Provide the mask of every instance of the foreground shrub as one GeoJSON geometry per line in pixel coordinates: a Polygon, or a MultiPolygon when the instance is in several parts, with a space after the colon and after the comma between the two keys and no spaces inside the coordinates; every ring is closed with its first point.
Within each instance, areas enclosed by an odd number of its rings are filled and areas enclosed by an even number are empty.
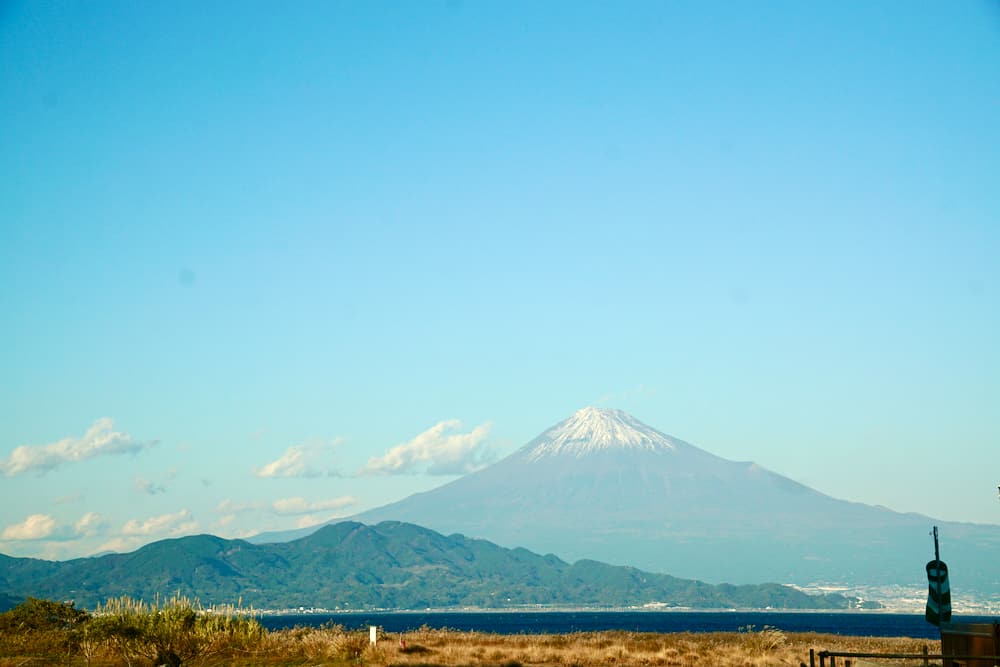
{"type": "Polygon", "coordinates": [[[0,614],[0,631],[5,632],[41,631],[54,630],[69,630],[88,619],[87,612],[75,609],[73,603],[61,603],[29,597],[20,604],[12,609],[0,614]]]}
{"type": "Polygon", "coordinates": [[[81,632],[89,617],[86,612],[76,609],[72,603],[59,603],[30,597],[16,607],[0,614],[0,655],[12,655],[65,656],[68,661],[79,646],[81,632]]]}

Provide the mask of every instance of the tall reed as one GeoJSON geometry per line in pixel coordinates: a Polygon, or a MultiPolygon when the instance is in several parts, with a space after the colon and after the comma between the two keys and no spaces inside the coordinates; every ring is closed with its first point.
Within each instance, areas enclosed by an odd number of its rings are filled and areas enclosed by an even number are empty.
{"type": "Polygon", "coordinates": [[[149,660],[154,664],[174,667],[195,658],[249,650],[258,645],[264,634],[263,628],[253,616],[252,609],[244,610],[237,606],[203,607],[198,600],[177,594],[164,600],[158,598],[151,603],[125,596],[111,599],[96,608],[85,630],[87,641],[101,643],[111,648],[130,666],[138,661],[149,660]]]}

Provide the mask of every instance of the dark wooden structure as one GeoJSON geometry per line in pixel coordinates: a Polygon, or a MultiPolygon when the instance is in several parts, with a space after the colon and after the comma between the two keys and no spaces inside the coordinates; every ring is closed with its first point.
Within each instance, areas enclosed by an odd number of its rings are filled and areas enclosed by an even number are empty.
{"type": "Polygon", "coordinates": [[[1000,656],[1000,620],[992,623],[942,623],[940,627],[944,667],[992,667],[1000,665],[996,656],[1000,656]],[[967,656],[984,656],[977,659],[967,656]]]}
{"type": "MultiPolygon", "coordinates": [[[[850,667],[853,660],[861,658],[874,658],[882,660],[917,661],[928,667],[940,660],[941,667],[1000,667],[1000,620],[990,623],[941,623],[941,655],[930,654],[925,645],[922,654],[902,654],[820,651],[810,650],[810,658],[808,667],[816,667],[816,657],[819,656],[819,667],[838,667],[838,658],[843,659],[844,667],[850,667]]],[[[801,667],[807,667],[804,662],[801,667]]]]}

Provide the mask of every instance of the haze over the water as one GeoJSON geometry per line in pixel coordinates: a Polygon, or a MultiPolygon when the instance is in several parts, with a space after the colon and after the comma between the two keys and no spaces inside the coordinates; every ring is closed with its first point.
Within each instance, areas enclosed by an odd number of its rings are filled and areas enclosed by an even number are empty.
{"type": "Polygon", "coordinates": [[[489,2],[233,4],[40,3],[14,0],[0,12],[0,553],[56,558],[127,549],[164,537],[203,532],[232,537],[309,525],[383,505],[494,461],[584,406],[614,407],[723,458],[749,460],[833,496],[951,520],[1000,523],[1000,345],[1000,124],[1000,11],[994,2],[916,3],[489,2]]]}

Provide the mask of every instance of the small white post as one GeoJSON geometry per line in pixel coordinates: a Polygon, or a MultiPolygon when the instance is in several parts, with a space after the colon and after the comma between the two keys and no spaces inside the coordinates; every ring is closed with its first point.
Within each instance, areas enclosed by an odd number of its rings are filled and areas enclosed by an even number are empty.
{"type": "Polygon", "coordinates": [[[370,645],[375,648],[377,641],[377,626],[372,625],[374,626],[370,626],[370,645]]]}

